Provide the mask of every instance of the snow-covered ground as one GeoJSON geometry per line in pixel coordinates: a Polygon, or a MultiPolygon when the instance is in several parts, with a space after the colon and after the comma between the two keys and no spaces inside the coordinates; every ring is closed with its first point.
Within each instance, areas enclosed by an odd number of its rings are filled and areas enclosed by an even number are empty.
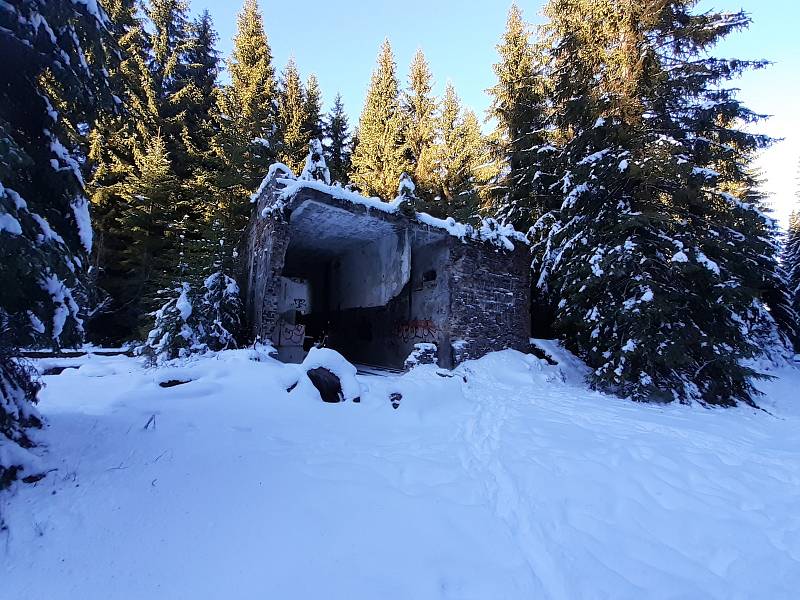
{"type": "Polygon", "coordinates": [[[360,599],[705,599],[797,599],[800,588],[800,440],[799,371],[787,367],[774,382],[764,384],[766,412],[749,409],[707,410],[699,407],[639,405],[587,391],[569,358],[557,368],[509,350],[461,366],[454,377],[442,377],[429,365],[405,375],[361,376],[361,403],[323,404],[306,384],[286,393],[297,369],[245,350],[226,352],[173,369],[145,370],[136,358],[95,356],[61,361],[81,367],[47,377],[40,408],[51,426],[39,436],[47,445],[41,460],[53,471],[35,486],[20,486],[0,499],[7,530],[0,533],[0,597],[17,600],[181,598],[360,599]],[[397,411],[388,402],[392,391],[404,394],[397,411]],[[162,389],[159,381],[192,380],[185,384],[162,389]]]}

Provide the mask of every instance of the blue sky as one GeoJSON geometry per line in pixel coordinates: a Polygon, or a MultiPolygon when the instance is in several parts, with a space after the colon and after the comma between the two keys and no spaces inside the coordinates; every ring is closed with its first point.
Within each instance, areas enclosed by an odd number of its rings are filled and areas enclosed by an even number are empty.
{"type": "MultiPolygon", "coordinates": [[[[303,75],[314,72],[319,79],[327,103],[340,91],[352,122],[357,120],[380,44],[387,36],[393,45],[401,78],[405,79],[409,62],[418,47],[424,50],[436,80],[435,92],[441,93],[447,80],[452,81],[463,101],[482,116],[489,102],[485,90],[493,84],[492,64],[496,61],[495,47],[503,32],[509,0],[406,0],[402,2],[375,0],[308,0],[292,3],[281,0],[260,0],[267,32],[277,67],[282,69],[290,55],[294,56],[303,75]]],[[[736,83],[742,89],[741,96],[752,109],[773,116],[760,130],[783,139],[758,160],[767,180],[765,187],[771,194],[776,217],[785,225],[797,188],[797,168],[800,157],[800,34],[796,31],[800,18],[800,3],[795,0],[701,0],[700,9],[747,10],[755,21],[750,30],[735,35],[718,47],[717,55],[744,58],[765,58],[776,63],[765,70],[748,74],[736,83]]],[[[193,12],[210,10],[220,37],[219,47],[225,57],[229,54],[241,3],[237,0],[191,0],[193,12]]],[[[518,0],[529,22],[538,22],[543,2],[518,0]]]]}

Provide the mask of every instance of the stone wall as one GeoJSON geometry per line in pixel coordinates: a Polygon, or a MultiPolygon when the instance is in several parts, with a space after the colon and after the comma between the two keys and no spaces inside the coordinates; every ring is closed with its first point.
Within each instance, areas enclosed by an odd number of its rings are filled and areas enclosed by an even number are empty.
{"type": "Polygon", "coordinates": [[[278,308],[280,289],[280,278],[282,273],[286,251],[290,237],[290,227],[281,210],[276,210],[263,217],[260,216],[265,204],[263,195],[254,208],[247,236],[244,277],[246,320],[251,339],[269,340],[272,336],[278,321],[278,308]]]}
{"type": "Polygon", "coordinates": [[[450,332],[454,363],[484,355],[488,352],[508,348],[527,351],[530,337],[530,257],[527,247],[519,246],[512,252],[507,251],[486,243],[464,243],[454,240],[451,245],[450,280],[451,295],[450,304],[450,332]]]}

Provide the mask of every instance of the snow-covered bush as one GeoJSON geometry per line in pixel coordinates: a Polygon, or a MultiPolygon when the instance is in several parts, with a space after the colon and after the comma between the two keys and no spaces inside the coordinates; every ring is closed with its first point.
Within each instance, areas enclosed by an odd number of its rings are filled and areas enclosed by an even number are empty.
{"type": "Polygon", "coordinates": [[[155,321],[153,329],[149,332],[146,343],[137,349],[137,353],[147,358],[148,363],[152,365],[160,364],[171,359],[187,357],[193,350],[199,350],[199,337],[195,325],[196,319],[191,319],[194,312],[193,304],[195,299],[189,284],[184,282],[181,286],[175,289],[177,296],[171,299],[154,313],[155,321]]]}
{"type": "Polygon", "coordinates": [[[193,353],[201,353],[209,350],[217,351],[236,346],[236,337],[242,324],[240,318],[242,307],[237,282],[222,271],[218,271],[205,279],[202,289],[198,292],[185,282],[175,289],[176,296],[172,298],[153,314],[155,321],[145,344],[137,349],[137,353],[147,358],[149,364],[157,365],[176,358],[184,358],[193,353]]]}
{"type": "Polygon", "coordinates": [[[33,445],[26,433],[27,428],[42,426],[41,419],[33,406],[40,385],[33,369],[13,356],[13,349],[4,342],[0,342],[0,490],[4,489],[14,480],[26,473],[29,462],[25,449],[33,445]]]}
{"type": "Polygon", "coordinates": [[[330,184],[330,173],[325,160],[321,141],[317,139],[312,139],[309,144],[309,153],[306,158],[304,167],[300,176],[300,180],[316,180],[321,181],[328,185],[330,184]]]}
{"type": "Polygon", "coordinates": [[[478,239],[486,240],[497,246],[501,246],[510,251],[513,251],[514,247],[513,241],[522,241],[525,239],[524,235],[517,232],[511,224],[501,224],[493,218],[489,217],[487,218],[482,218],[477,229],[477,235],[478,239]]]}
{"type": "Polygon", "coordinates": [[[400,177],[398,187],[398,194],[395,201],[398,203],[398,209],[403,213],[409,216],[413,216],[416,211],[418,199],[416,195],[416,187],[412,179],[407,173],[403,172],[400,177]]]}
{"type": "Polygon", "coordinates": [[[407,173],[403,172],[400,177],[398,185],[398,191],[397,198],[412,198],[416,199],[416,186],[411,177],[407,173]]]}
{"type": "Polygon", "coordinates": [[[214,351],[221,350],[236,346],[236,338],[241,327],[242,304],[240,298],[239,287],[235,280],[219,270],[204,280],[204,290],[197,312],[199,341],[209,349],[214,351]]]}

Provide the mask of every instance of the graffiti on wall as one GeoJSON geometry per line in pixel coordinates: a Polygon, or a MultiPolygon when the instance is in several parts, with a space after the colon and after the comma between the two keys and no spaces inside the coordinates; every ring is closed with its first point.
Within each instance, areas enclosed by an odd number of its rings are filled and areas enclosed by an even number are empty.
{"type": "Polygon", "coordinates": [[[288,346],[298,346],[303,344],[305,333],[305,325],[300,324],[296,325],[288,324],[284,324],[281,331],[281,345],[288,346]]]}
{"type": "Polygon", "coordinates": [[[302,346],[305,338],[305,325],[301,324],[293,324],[280,320],[272,336],[273,343],[277,346],[302,346]]]}
{"type": "Polygon", "coordinates": [[[439,329],[432,319],[413,319],[411,320],[398,320],[395,324],[392,332],[394,336],[403,340],[403,342],[416,341],[425,341],[432,342],[438,337],[439,329]]]}

